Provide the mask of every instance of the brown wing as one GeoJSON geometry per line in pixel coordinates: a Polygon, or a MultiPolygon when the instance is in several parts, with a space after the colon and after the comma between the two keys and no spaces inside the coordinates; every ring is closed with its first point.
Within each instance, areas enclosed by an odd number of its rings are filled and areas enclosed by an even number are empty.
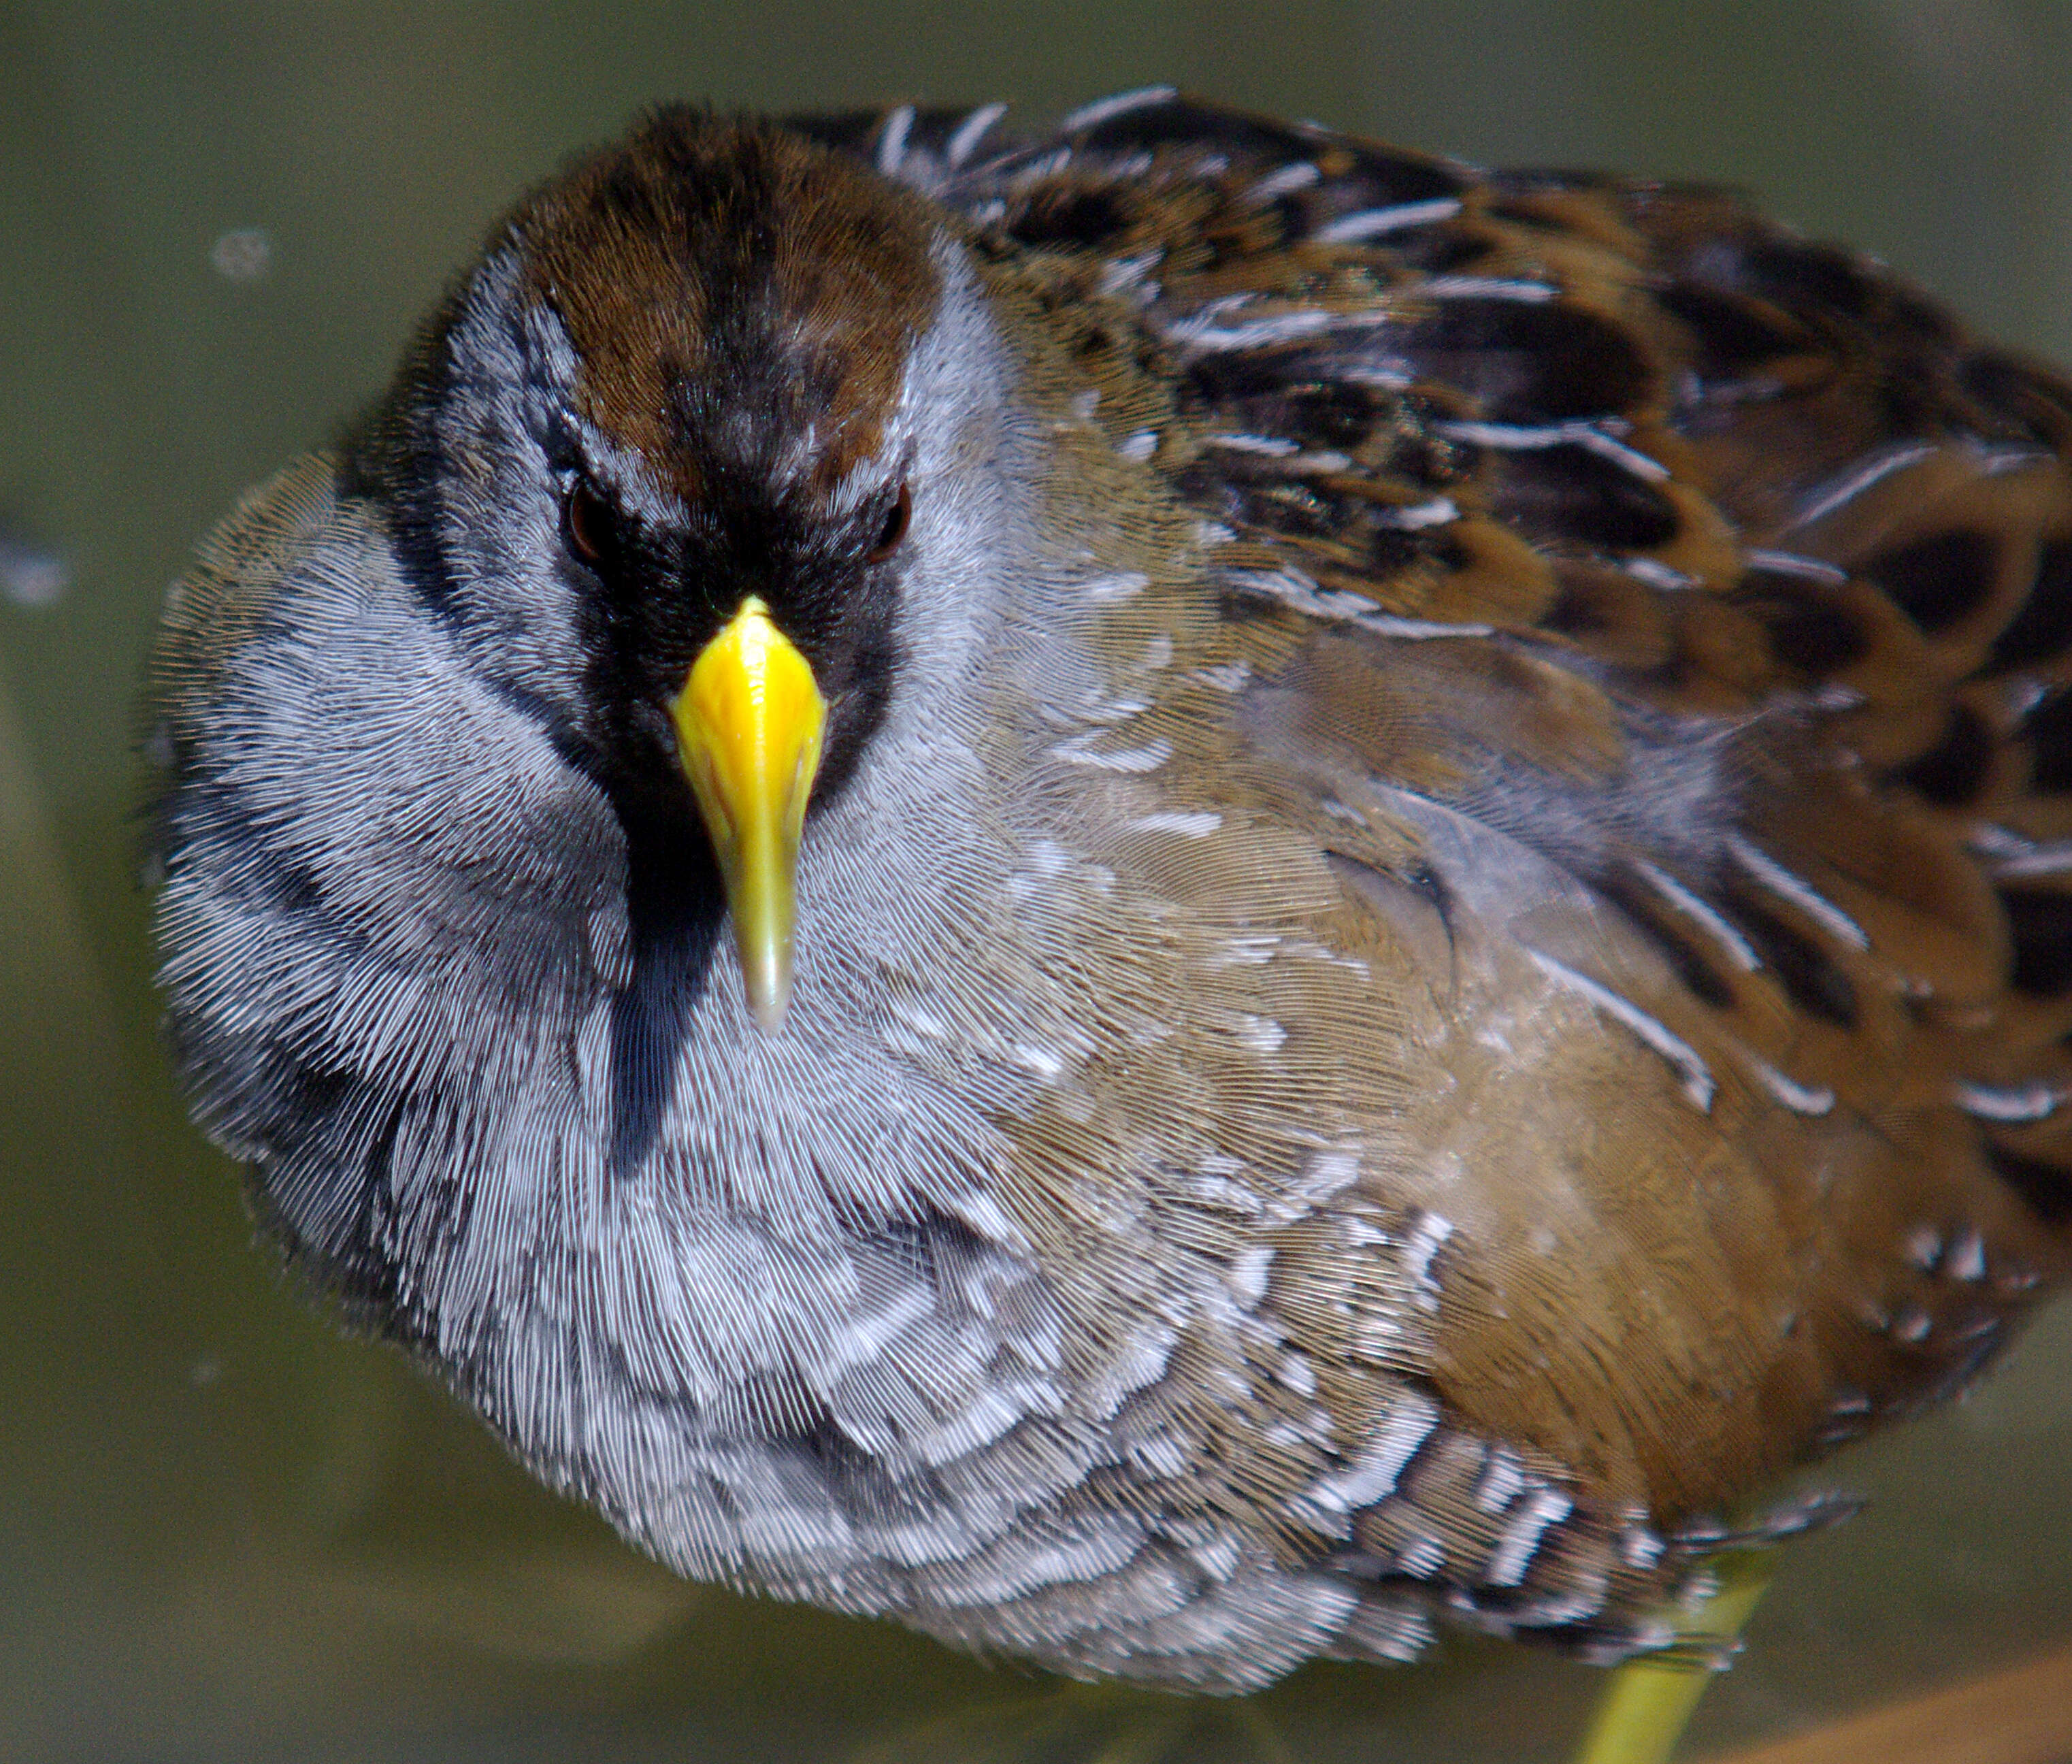
{"type": "Polygon", "coordinates": [[[1634,1265],[1611,1258],[1601,1318],[1494,1229],[1444,1297],[1433,1382],[1478,1429],[1549,1452],[1593,1499],[1687,1514],[1963,1381],[2072,1256],[2072,393],[2048,374],[1989,349],[1878,265],[1796,239],[1725,193],[1561,175],[1495,174],[1148,93],[1068,117],[1055,138],[984,156],[993,113],[898,113],[827,133],[964,209],[987,249],[1026,264],[1099,392],[1095,420],[1230,537],[1220,553],[1231,621],[1272,630],[1245,700],[1252,738],[1314,785],[1316,837],[1360,870],[1379,911],[1479,920],[1559,977],[1666,1072],[1680,1116],[1563,1067],[1546,1145],[1576,1162],[1606,1238],[1659,1232],[1660,1303],[1617,1290],[1634,1265]],[[1395,841],[1361,841],[1334,820],[1362,787],[1393,811],[1395,841]],[[1511,1289],[1474,1290],[1492,1267],[1511,1289]]]}

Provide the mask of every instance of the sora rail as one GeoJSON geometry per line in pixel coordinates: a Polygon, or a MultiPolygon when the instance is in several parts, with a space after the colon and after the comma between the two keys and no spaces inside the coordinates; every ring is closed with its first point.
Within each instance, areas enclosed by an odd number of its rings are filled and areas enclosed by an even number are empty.
{"type": "Polygon", "coordinates": [[[2066,1269],[2072,1235],[2072,394],[1866,260],[1799,240],[1721,191],[1566,174],[1487,172],[1153,91],[1092,105],[1033,140],[1003,134],[999,106],[768,123],[667,109],[540,188],[501,223],[343,447],[291,465],[209,539],[173,598],[157,663],[163,986],[198,1119],[251,1173],[256,1207],[292,1263],[450,1384],[536,1471],[673,1567],[1085,1673],[1241,1689],[1315,1655],[1409,1658],[1441,1621],[1618,1656],[1672,1639],[1661,1614],[1733,1503],[1786,1467],[1962,1388],[2066,1269]]]}

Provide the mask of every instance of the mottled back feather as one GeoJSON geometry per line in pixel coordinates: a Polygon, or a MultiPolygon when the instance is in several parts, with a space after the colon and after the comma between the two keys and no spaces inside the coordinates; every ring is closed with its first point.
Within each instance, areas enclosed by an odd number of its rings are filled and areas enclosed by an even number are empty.
{"type": "MultiPolygon", "coordinates": [[[[1548,912],[1608,922],[1632,955],[1618,973],[1561,964],[1580,989],[1659,1051],[1694,1099],[1687,1149],[1701,1173],[1712,1140],[1741,1145],[1819,1273],[1818,1302],[1788,1322],[1813,1342],[1807,1384],[1771,1397],[1806,1416],[1779,1432],[1807,1454],[1960,1383],[1996,1344],[2023,1294],[2065,1265],[2072,1209],[2072,1076],[2062,1042],[2072,1022],[2072,392],[2045,371],[1989,347],[1879,264],[1795,236],[1725,191],[1565,174],[1494,173],[1150,93],[1090,108],[1038,142],[993,141],[990,113],[910,112],[813,127],[966,214],[980,247],[1035,277],[1100,394],[1092,413],[1124,457],[1145,461],[1228,537],[1218,557],[1230,616],[1276,632],[1250,695],[1259,734],[1320,775],[1338,761],[1540,857],[1581,890],[1548,912]]],[[[1447,1389],[1494,1429],[1561,1445],[1559,1419],[1470,1393],[1487,1367],[1447,1389]]],[[[1424,829],[1370,891],[1445,901],[1424,829]]],[[[1712,1497],[1715,1479],[1658,1461],[1634,1491],[1674,1511],[1712,1497]]]]}

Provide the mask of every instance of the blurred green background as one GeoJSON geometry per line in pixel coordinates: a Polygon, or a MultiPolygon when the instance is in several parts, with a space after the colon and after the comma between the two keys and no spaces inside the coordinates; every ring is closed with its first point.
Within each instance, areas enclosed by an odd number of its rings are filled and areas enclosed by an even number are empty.
{"type": "MultiPolygon", "coordinates": [[[[1461,1646],[1413,1670],[1312,1667],[1254,1703],[1206,1707],[988,1669],[898,1631],[684,1586],[620,1549],[596,1522],[536,1491],[478,1428],[387,1351],[338,1338],[254,1251],[233,1172],[187,1129],[158,1055],[135,844],[132,698],[164,583],[242,487],[334,431],[377,390],[408,329],[515,193],[656,98],[784,110],[917,97],[1014,99],[1028,117],[1152,80],[1478,159],[1589,164],[1749,185],[1785,217],[1884,255],[2011,343],[2072,358],[2072,6],[2049,0],[1803,0],[1794,5],[1370,0],[1365,4],[762,4],[734,6],[4,6],[0,21],[0,1755],[38,1759],[677,1758],[1555,1758],[1600,1684],[1589,1671],[1509,1648],[1461,1646]]],[[[2072,1314],[2061,1306],[1972,1402],[1827,1466],[1822,1478],[1873,1494],[1868,1515],[1793,1552],[1738,1666],[1702,1710],[1694,1750],[1774,1733],[2072,1636],[2072,1314]]]]}

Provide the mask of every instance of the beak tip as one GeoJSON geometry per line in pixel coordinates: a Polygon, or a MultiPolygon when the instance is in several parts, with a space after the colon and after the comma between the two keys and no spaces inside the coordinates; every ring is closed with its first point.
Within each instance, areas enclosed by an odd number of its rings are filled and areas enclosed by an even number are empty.
{"type": "MultiPolygon", "coordinates": [[[[745,958],[743,979],[746,999],[750,1015],[760,1032],[773,1035],[780,1030],[787,1016],[791,987],[787,964],[761,963],[745,958]]],[[[750,957],[750,952],[743,950],[744,958],[750,957]]]]}

